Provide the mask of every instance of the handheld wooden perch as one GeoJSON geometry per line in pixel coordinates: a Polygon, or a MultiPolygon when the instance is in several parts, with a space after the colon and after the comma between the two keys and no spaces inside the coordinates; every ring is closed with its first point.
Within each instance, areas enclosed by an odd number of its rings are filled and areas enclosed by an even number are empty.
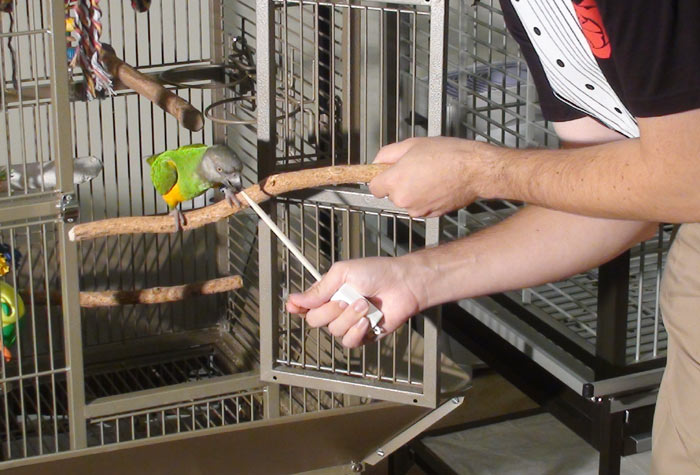
{"type": "MultiPolygon", "coordinates": [[[[178,301],[191,297],[202,295],[208,295],[236,290],[242,287],[242,278],[237,275],[181,285],[166,287],[158,287],[135,290],[80,291],[80,306],[86,308],[117,306],[143,304],[157,304],[178,301]]],[[[32,301],[36,304],[47,304],[46,294],[42,292],[35,292],[32,296],[26,291],[21,291],[20,295],[25,302],[32,301]]],[[[50,296],[52,305],[60,305],[62,297],[61,293],[51,291],[50,296]]]]}
{"type": "MultiPolygon", "coordinates": [[[[333,166],[271,175],[263,181],[244,190],[256,203],[264,202],[271,197],[290,192],[314,187],[368,182],[390,166],[383,164],[365,165],[333,166]]],[[[76,225],[69,231],[69,238],[73,241],[80,241],[113,235],[141,233],[171,233],[176,231],[172,217],[167,215],[159,216],[127,217],[107,219],[76,225]]],[[[230,206],[225,200],[205,207],[184,213],[186,223],[182,230],[191,230],[228,217],[248,207],[243,198],[239,197],[242,206],[230,206]]]]}
{"type": "Polygon", "coordinates": [[[166,88],[160,83],[154,79],[141,73],[117,57],[114,50],[110,45],[103,43],[100,58],[113,78],[152,102],[177,119],[180,124],[187,129],[195,132],[203,129],[204,121],[202,113],[188,102],[166,88]]]}

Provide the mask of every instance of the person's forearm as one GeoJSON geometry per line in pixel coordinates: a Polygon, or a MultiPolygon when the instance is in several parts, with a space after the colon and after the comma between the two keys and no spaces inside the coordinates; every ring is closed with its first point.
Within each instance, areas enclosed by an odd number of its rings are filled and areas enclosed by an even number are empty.
{"type": "Polygon", "coordinates": [[[604,263],[638,242],[651,236],[656,224],[583,217],[532,206],[526,208],[504,222],[457,241],[401,257],[409,263],[409,268],[416,269],[411,280],[413,291],[427,307],[459,299],[533,286],[562,279],[604,263]]]}
{"type": "Polygon", "coordinates": [[[644,139],[632,139],[571,150],[514,150],[488,149],[493,165],[489,179],[482,180],[481,196],[487,198],[495,197],[518,200],[548,208],[590,216],[664,222],[700,222],[700,147],[693,140],[673,135],[670,129],[665,136],[656,130],[644,139]]]}

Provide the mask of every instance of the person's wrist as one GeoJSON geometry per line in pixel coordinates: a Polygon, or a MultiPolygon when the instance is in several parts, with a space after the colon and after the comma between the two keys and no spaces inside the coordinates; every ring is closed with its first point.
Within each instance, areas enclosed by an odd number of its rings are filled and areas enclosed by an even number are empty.
{"type": "Polygon", "coordinates": [[[479,198],[486,199],[493,199],[505,197],[506,178],[505,174],[506,164],[510,158],[511,150],[504,147],[500,147],[480,142],[475,142],[476,149],[475,154],[479,158],[476,172],[477,180],[475,180],[476,191],[479,198]]]}
{"type": "Polygon", "coordinates": [[[415,252],[397,258],[401,264],[404,275],[405,282],[409,290],[413,295],[416,300],[420,311],[424,310],[435,305],[440,302],[434,302],[432,298],[432,283],[437,282],[437,272],[434,264],[425,252],[415,252]]]}

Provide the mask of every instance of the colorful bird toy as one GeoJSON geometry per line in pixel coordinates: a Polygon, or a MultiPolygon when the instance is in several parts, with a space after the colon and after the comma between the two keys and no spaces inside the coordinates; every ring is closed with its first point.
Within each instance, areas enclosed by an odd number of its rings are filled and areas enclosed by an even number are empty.
{"type": "MultiPolygon", "coordinates": [[[[12,355],[8,347],[15,343],[17,335],[17,326],[22,323],[25,312],[25,308],[24,303],[13,287],[4,281],[0,281],[0,311],[2,319],[2,346],[4,357],[7,362],[11,361],[12,355]]],[[[0,243],[0,276],[4,276],[10,272],[12,265],[18,272],[21,266],[22,254],[17,250],[12,248],[6,244],[0,243]]]]}
{"type": "Polygon", "coordinates": [[[19,251],[15,249],[14,250],[8,245],[0,242],[0,276],[3,276],[10,272],[11,265],[14,265],[15,271],[19,271],[20,267],[21,267],[22,255],[19,251]]]}
{"type": "Polygon", "coordinates": [[[68,62],[71,67],[79,67],[83,73],[86,87],[85,91],[87,99],[91,100],[106,95],[115,95],[112,86],[112,79],[102,63],[100,56],[102,45],[100,38],[102,31],[102,13],[99,7],[99,0],[65,0],[66,20],[65,26],[68,43],[68,62]]]}
{"type": "Polygon", "coordinates": [[[23,301],[20,296],[16,294],[15,289],[10,285],[0,280],[0,311],[2,315],[2,348],[4,357],[6,362],[12,361],[12,354],[8,347],[13,345],[16,341],[17,335],[17,327],[22,324],[25,313],[25,306],[23,301]]]}

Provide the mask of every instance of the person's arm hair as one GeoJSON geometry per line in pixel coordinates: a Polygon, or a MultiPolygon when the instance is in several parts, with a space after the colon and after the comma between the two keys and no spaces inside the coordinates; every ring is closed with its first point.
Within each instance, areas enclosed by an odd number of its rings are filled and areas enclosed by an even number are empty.
{"type": "Polygon", "coordinates": [[[509,150],[490,148],[492,166],[489,178],[476,183],[479,196],[496,197],[519,200],[557,210],[598,217],[682,223],[700,221],[700,109],[661,117],[639,119],[641,137],[571,150],[509,150]]]}
{"type": "Polygon", "coordinates": [[[605,263],[639,242],[651,238],[658,224],[641,222],[585,217],[529,205],[505,221],[457,241],[401,257],[409,268],[416,269],[416,279],[410,286],[424,308],[458,299],[535,286],[564,279],[605,263]]]}
{"type": "MultiPolygon", "coordinates": [[[[527,206],[509,219],[473,235],[438,248],[422,251],[405,258],[414,261],[412,265],[424,266],[431,271],[427,280],[432,282],[424,297],[428,306],[463,298],[535,286],[563,279],[598,266],[610,260],[641,241],[651,238],[658,228],[658,223],[585,217],[535,206],[527,206]],[[456,292],[452,283],[456,281],[467,284],[456,292]]],[[[566,150],[576,149],[625,140],[624,136],[587,117],[570,121],[554,123],[554,128],[560,141],[560,148],[566,150]]]]}

